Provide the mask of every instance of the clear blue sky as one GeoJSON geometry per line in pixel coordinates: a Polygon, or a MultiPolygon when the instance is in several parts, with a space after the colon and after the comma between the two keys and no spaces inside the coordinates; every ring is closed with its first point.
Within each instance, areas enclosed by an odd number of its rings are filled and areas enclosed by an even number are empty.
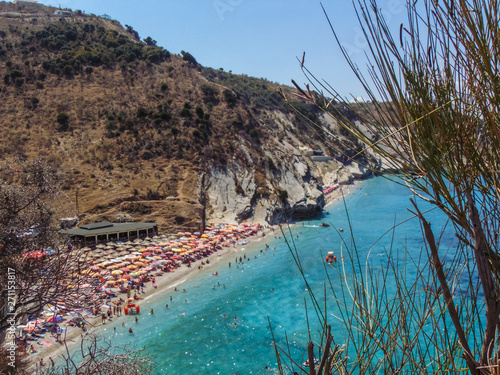
{"type": "MultiPolygon", "coordinates": [[[[43,4],[84,11],[98,15],[106,14],[123,24],[131,25],[143,38],[150,36],[170,52],[179,54],[181,50],[190,52],[202,65],[257,77],[262,77],[275,82],[290,85],[291,78],[300,84],[306,83],[297,60],[306,51],[306,66],[320,78],[325,79],[345,97],[364,95],[362,89],[353,76],[340,53],[318,1],[314,0],[106,0],[38,0],[43,4]]],[[[350,0],[323,0],[323,4],[349,53],[363,68],[365,63],[363,48],[365,43],[350,0]]],[[[384,10],[389,22],[398,26],[404,13],[401,0],[379,0],[380,8],[384,10]]]]}

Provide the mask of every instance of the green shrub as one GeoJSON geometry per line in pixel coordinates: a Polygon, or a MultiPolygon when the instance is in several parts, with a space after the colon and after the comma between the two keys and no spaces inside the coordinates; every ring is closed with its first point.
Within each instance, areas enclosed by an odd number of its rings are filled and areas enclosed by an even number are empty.
{"type": "Polygon", "coordinates": [[[204,117],[204,111],[202,107],[198,105],[197,107],[196,105],[195,112],[198,117],[198,118],[203,119],[204,117]]]}
{"type": "Polygon", "coordinates": [[[35,97],[33,97],[30,100],[31,106],[33,109],[37,109],[35,108],[37,107],[39,103],[39,99],[35,97]]]}
{"type": "Polygon", "coordinates": [[[61,113],[58,113],[56,120],[59,125],[58,131],[63,132],[68,130],[69,126],[69,116],[65,113],[63,112],[59,112],[61,113]]]}
{"type": "Polygon", "coordinates": [[[153,158],[154,156],[154,154],[149,150],[143,150],[141,153],[141,158],[144,160],[149,160],[153,158]]]}
{"type": "Polygon", "coordinates": [[[189,63],[193,65],[197,65],[198,64],[196,60],[189,52],[181,51],[181,54],[183,58],[183,60],[188,62],[189,63]]]}
{"type": "Polygon", "coordinates": [[[149,36],[145,38],[144,41],[147,44],[145,45],[152,46],[156,46],[157,41],[153,39],[149,36]]]}
{"type": "Polygon", "coordinates": [[[231,90],[227,89],[226,88],[223,92],[224,100],[229,106],[232,106],[236,104],[237,99],[236,97],[231,90]]]}

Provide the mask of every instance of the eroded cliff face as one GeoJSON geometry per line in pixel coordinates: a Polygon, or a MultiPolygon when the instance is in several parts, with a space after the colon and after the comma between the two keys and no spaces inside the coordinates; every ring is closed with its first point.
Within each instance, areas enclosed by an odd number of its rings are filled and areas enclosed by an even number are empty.
{"type": "Polygon", "coordinates": [[[323,191],[323,186],[330,186],[336,183],[349,184],[355,180],[369,177],[371,172],[359,164],[351,161],[347,166],[328,156],[316,159],[310,155],[305,144],[286,132],[287,119],[280,115],[277,119],[278,125],[284,129],[285,136],[263,145],[261,152],[265,155],[265,163],[257,162],[250,157],[250,150],[245,150],[245,144],[241,145],[247,158],[231,160],[225,168],[211,168],[202,176],[200,185],[206,208],[206,222],[238,222],[245,220],[264,222],[274,224],[297,220],[305,220],[320,216],[326,201],[323,191]]]}
{"type": "Polygon", "coordinates": [[[261,172],[246,170],[236,163],[232,163],[230,170],[213,170],[209,172],[207,189],[208,201],[207,220],[234,222],[250,219],[274,224],[292,219],[305,219],[318,216],[325,204],[324,196],[316,178],[311,175],[310,169],[305,162],[297,158],[295,164],[290,166],[283,165],[282,169],[267,177],[264,183],[257,181],[261,172]]]}

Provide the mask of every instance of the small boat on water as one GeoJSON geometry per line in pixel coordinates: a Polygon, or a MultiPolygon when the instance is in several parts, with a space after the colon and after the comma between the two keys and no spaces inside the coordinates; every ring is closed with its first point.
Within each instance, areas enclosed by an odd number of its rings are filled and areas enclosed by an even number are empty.
{"type": "Polygon", "coordinates": [[[325,259],[326,262],[332,264],[332,261],[335,262],[337,261],[337,257],[335,256],[333,251],[330,251],[325,259]]]}
{"type": "Polygon", "coordinates": [[[329,227],[330,225],[324,222],[321,222],[323,223],[319,226],[322,227],[329,227]]]}

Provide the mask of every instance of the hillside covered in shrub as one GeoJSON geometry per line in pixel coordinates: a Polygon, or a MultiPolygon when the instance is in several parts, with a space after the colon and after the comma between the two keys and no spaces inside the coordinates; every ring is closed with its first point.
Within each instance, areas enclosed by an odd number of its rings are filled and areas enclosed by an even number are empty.
{"type": "MultiPolygon", "coordinates": [[[[271,82],[200,66],[193,55],[184,51],[178,56],[159,46],[152,37],[141,38],[131,25],[122,27],[118,22],[77,11],[66,17],[54,15],[54,8],[37,5],[22,5],[0,2],[0,138],[0,163],[12,163],[17,159],[41,157],[65,173],[64,189],[67,199],[56,203],[61,207],[61,215],[78,215],[88,220],[107,219],[114,220],[118,214],[144,220],[157,220],[162,227],[174,230],[181,227],[199,228],[208,209],[201,182],[203,175],[215,169],[229,171],[237,164],[266,180],[272,180],[287,158],[275,156],[285,141],[297,148],[301,145],[323,149],[341,161],[347,149],[359,146],[345,138],[330,137],[329,144],[324,143],[328,136],[310,124],[320,121],[321,115],[315,106],[294,99],[294,104],[302,114],[298,114],[277,92],[278,85],[271,82]],[[135,210],[132,204],[138,202],[148,209],[135,210]]],[[[293,98],[293,89],[285,87],[286,92],[293,98]]]]}

